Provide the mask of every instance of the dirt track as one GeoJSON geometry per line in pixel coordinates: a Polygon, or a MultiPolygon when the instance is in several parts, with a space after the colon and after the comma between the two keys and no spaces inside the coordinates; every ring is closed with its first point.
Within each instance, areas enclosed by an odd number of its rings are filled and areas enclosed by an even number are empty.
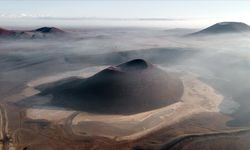
{"type": "Polygon", "coordinates": [[[0,137],[1,135],[2,149],[5,150],[9,150],[9,146],[10,138],[8,136],[8,120],[7,115],[5,109],[2,105],[1,103],[0,105],[0,120],[1,118],[0,123],[1,132],[0,137]]]}
{"type": "Polygon", "coordinates": [[[191,134],[183,135],[174,139],[163,146],[162,149],[172,150],[173,148],[174,150],[178,149],[178,145],[179,147],[182,143],[182,145],[190,140],[192,140],[211,137],[213,138],[220,137],[224,138],[222,137],[232,136],[232,135],[234,136],[246,133],[250,133],[250,129],[234,129],[236,130],[231,130],[219,132],[203,133],[195,134],[191,134]]]}

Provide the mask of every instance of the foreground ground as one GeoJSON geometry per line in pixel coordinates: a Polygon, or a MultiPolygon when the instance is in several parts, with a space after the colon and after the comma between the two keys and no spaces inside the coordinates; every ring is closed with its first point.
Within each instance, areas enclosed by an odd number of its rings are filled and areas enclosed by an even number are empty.
{"type": "MultiPolygon", "coordinates": [[[[15,105],[19,98],[29,97],[39,92],[33,87],[46,83],[61,79],[72,75],[88,77],[106,66],[102,67],[87,68],[86,70],[75,71],[37,79],[28,83],[26,88],[18,94],[10,97],[9,101],[1,108],[2,124],[2,137],[9,136],[4,138],[5,149],[12,147],[19,149],[52,149],[117,149],[122,146],[125,149],[171,149],[177,149],[183,146],[181,143],[199,140],[206,139],[223,139],[222,143],[227,137],[230,141],[231,136],[238,133],[241,138],[241,132],[247,135],[248,130],[244,129],[230,128],[225,125],[230,118],[219,113],[219,104],[223,101],[223,96],[219,94],[210,86],[199,80],[197,75],[191,73],[183,72],[176,73],[182,80],[184,87],[184,92],[180,102],[175,103],[166,107],[154,110],[133,115],[101,115],[58,108],[49,106],[31,107],[21,107],[15,105]],[[7,110],[8,116],[4,117],[5,113],[7,110]]],[[[48,98],[39,99],[39,103],[51,100],[48,98]]],[[[184,144],[185,148],[187,146],[197,148],[189,144],[184,144]]]]}

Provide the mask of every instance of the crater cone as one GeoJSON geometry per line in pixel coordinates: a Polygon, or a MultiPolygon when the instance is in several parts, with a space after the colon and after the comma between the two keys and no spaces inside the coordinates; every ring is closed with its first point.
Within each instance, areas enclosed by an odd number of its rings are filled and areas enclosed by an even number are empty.
{"type": "Polygon", "coordinates": [[[154,65],[141,59],[137,59],[118,65],[109,67],[86,79],[77,78],[60,81],[49,88],[44,88],[42,95],[51,94],[53,95],[52,104],[63,107],[79,110],[97,113],[116,114],[132,114],[151,110],[169,105],[179,101],[183,93],[183,86],[181,80],[173,74],[167,73],[154,65]]]}

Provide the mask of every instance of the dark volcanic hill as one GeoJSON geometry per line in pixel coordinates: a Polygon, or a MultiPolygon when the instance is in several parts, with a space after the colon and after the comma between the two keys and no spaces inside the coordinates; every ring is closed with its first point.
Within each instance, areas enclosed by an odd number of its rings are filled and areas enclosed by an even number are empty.
{"type": "Polygon", "coordinates": [[[0,29],[0,38],[5,39],[41,39],[55,37],[61,37],[61,36],[66,34],[66,32],[60,29],[53,27],[43,27],[35,30],[25,31],[13,30],[9,30],[1,28],[0,29]]]}
{"type": "Polygon", "coordinates": [[[52,33],[56,34],[60,33],[64,33],[66,32],[62,30],[54,27],[43,27],[38,29],[37,29],[32,32],[36,32],[47,33],[54,34],[52,33]]]}
{"type": "Polygon", "coordinates": [[[250,26],[247,25],[247,24],[239,22],[219,22],[221,23],[217,23],[207,28],[197,32],[190,34],[193,35],[211,35],[216,34],[233,33],[239,33],[250,32],[250,26]]]}
{"type": "Polygon", "coordinates": [[[0,29],[0,37],[10,37],[15,35],[15,31],[8,30],[1,28],[0,29]]]}
{"type": "Polygon", "coordinates": [[[151,110],[169,105],[179,101],[183,93],[183,86],[180,79],[172,74],[168,73],[149,63],[141,59],[136,59],[116,66],[112,66],[103,70],[100,72],[86,79],[78,78],[73,78],[64,80],[51,84],[38,87],[38,89],[42,91],[40,95],[42,96],[49,95],[53,95],[52,105],[53,105],[72,109],[98,113],[117,114],[131,114],[151,110]]]}

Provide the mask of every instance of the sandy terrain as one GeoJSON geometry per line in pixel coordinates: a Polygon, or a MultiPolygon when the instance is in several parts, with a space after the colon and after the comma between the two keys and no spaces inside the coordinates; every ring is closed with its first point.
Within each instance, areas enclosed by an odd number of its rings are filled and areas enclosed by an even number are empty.
{"type": "Polygon", "coordinates": [[[54,109],[52,108],[31,108],[26,111],[26,115],[31,119],[35,119],[34,120],[38,119],[42,119],[50,121],[56,123],[60,123],[62,120],[67,118],[75,112],[75,111],[60,110],[59,108],[59,110],[55,108],[54,109]]]}
{"type": "MultiPolygon", "coordinates": [[[[203,112],[217,112],[219,111],[218,107],[222,100],[223,100],[223,96],[219,94],[210,86],[197,79],[197,76],[190,73],[181,77],[184,85],[184,93],[181,99],[182,101],[163,108],[158,109],[133,115],[101,115],[82,112],[77,115],[73,118],[69,117],[75,112],[73,111],[69,111],[59,110],[52,108],[47,109],[37,108],[31,108],[26,111],[27,117],[31,119],[41,119],[48,120],[54,122],[59,122],[63,120],[71,121],[73,125],[68,126],[73,133],[77,135],[92,136],[98,136],[107,137],[118,141],[125,140],[132,140],[137,139],[144,136],[148,134],[179,122],[192,116],[203,112]],[[73,120],[67,120],[67,116],[68,117],[73,120]]],[[[48,77],[41,79],[35,80],[29,83],[29,86],[35,86],[57,80],[74,75],[77,76],[77,75],[87,77],[95,73],[98,69],[102,69],[102,67],[90,69],[66,73],[62,76],[58,76],[48,77]],[[90,73],[84,74],[86,70],[90,71],[90,73]]]]}
{"type": "Polygon", "coordinates": [[[124,116],[97,115],[93,114],[81,113],[73,119],[73,131],[77,134],[83,132],[88,135],[94,135],[103,136],[107,137],[114,138],[119,141],[120,140],[136,139],[158,130],[160,129],[178,122],[193,115],[204,112],[217,112],[219,111],[218,107],[222,100],[223,100],[223,96],[217,94],[213,88],[197,79],[194,75],[189,75],[182,77],[185,89],[183,94],[182,101],[163,108],[147,112],[134,115],[124,116]],[[92,128],[88,126],[92,123],[100,124],[99,128],[101,128],[104,123],[106,128],[102,128],[102,130],[95,130],[98,129],[98,125],[92,128]],[[109,130],[108,127],[113,128],[112,132],[108,133],[105,129],[109,130]],[[121,132],[122,129],[128,132],[121,132]],[[141,128],[134,128],[139,126],[141,128]]]}

